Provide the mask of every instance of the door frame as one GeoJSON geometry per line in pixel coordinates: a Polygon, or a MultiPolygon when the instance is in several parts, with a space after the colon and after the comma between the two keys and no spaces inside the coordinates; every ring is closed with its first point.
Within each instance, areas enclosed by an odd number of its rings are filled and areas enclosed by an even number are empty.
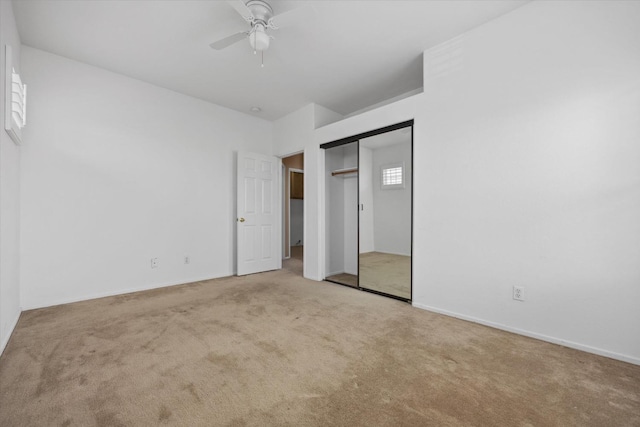
{"type": "MultiPolygon", "coordinates": [[[[287,192],[288,190],[287,185],[289,182],[289,177],[286,172],[291,170],[303,172],[304,174],[304,163],[303,165],[303,169],[292,168],[288,168],[285,164],[283,160],[300,154],[305,155],[305,149],[286,154],[277,156],[281,161],[282,166],[280,174],[281,184],[280,204],[281,210],[281,230],[282,252],[281,256],[282,260],[290,259],[290,249],[288,257],[286,254],[286,249],[287,245],[290,245],[290,198],[289,203],[285,203],[287,196],[287,192]],[[289,239],[285,239],[285,209],[289,218],[289,239]]],[[[303,242],[306,241],[306,228],[303,228],[303,242]]],[[[302,202],[304,206],[307,202],[302,202]]],[[[306,207],[302,208],[306,211],[306,207]]]]}

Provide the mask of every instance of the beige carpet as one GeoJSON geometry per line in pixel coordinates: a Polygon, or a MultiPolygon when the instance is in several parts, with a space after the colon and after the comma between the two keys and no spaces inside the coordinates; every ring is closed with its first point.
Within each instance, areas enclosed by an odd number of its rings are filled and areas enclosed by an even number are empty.
{"type": "Polygon", "coordinates": [[[308,281],[289,271],[283,270],[241,278],[234,277],[24,312],[0,362],[0,426],[144,426],[167,425],[196,426],[228,425],[233,426],[430,426],[640,426],[640,367],[545,343],[417,309],[405,303],[331,283],[308,281]]]}
{"type": "Polygon", "coordinates": [[[283,269],[287,270],[299,276],[303,276],[303,246],[290,246],[290,258],[283,260],[283,269]]]}
{"type": "Polygon", "coordinates": [[[358,287],[358,276],[353,274],[345,273],[341,273],[339,274],[333,275],[326,278],[327,280],[353,287],[358,287]]]}
{"type": "Polygon", "coordinates": [[[359,286],[410,300],[411,298],[411,257],[377,252],[360,253],[359,264],[359,286]]]}

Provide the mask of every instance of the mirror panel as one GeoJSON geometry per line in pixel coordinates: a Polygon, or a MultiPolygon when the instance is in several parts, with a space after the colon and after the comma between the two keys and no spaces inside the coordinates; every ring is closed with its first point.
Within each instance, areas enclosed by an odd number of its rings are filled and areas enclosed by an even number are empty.
{"type": "Polygon", "coordinates": [[[371,290],[407,300],[411,300],[411,257],[412,243],[411,239],[412,207],[412,137],[411,126],[362,139],[359,142],[359,287],[371,290]]]}

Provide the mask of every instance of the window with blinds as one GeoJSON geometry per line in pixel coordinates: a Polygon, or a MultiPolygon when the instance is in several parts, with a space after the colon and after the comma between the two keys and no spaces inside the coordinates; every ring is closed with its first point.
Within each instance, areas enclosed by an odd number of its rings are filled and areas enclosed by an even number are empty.
{"type": "Polygon", "coordinates": [[[398,163],[396,164],[384,165],[381,169],[381,177],[382,189],[404,188],[404,163],[398,163]]]}
{"type": "Polygon", "coordinates": [[[383,185],[387,186],[388,185],[395,185],[402,184],[402,167],[394,167],[392,168],[383,169],[383,185]]]}

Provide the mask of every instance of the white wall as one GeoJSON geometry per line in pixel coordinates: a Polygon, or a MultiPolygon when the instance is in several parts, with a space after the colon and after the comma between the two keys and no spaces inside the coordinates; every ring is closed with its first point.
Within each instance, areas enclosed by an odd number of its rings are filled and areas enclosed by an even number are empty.
{"type": "Polygon", "coordinates": [[[411,252],[411,190],[412,182],[411,159],[411,140],[406,142],[390,146],[382,147],[373,150],[373,178],[374,236],[374,247],[376,252],[410,256],[411,252]],[[405,188],[383,190],[381,184],[381,171],[383,166],[392,163],[404,163],[404,170],[405,188]]]}
{"type": "Polygon", "coordinates": [[[414,304],[484,322],[640,363],[640,166],[640,2],[567,1],[531,3],[425,54],[424,106],[416,119],[425,124],[415,146],[415,224],[414,304]],[[513,285],[525,286],[526,302],[515,302],[511,296],[513,285]]]}
{"type": "Polygon", "coordinates": [[[343,116],[318,104],[311,103],[273,122],[273,149],[274,155],[283,157],[303,151],[306,145],[313,140],[313,133],[314,129],[340,120],[343,116]]]}
{"type": "Polygon", "coordinates": [[[29,84],[30,114],[22,155],[21,240],[21,282],[23,307],[30,308],[233,274],[235,265],[235,172],[236,150],[272,154],[272,124],[268,122],[113,73],[24,46],[22,54],[23,75],[29,84]],[[159,268],[150,269],[151,257],[159,257],[159,268]],[[188,254],[191,264],[183,264],[188,254]]]}
{"type": "MultiPolygon", "coordinates": [[[[640,186],[640,125],[640,2],[532,2],[425,54],[425,93],[319,128],[314,134],[316,145],[414,118],[414,219],[413,285],[414,305],[592,352],[640,364],[640,338],[638,334],[640,290],[640,186]],[[525,303],[512,300],[512,285],[525,286],[525,303]]],[[[322,162],[322,157],[308,146],[307,160],[322,162]]],[[[323,203],[321,190],[312,194],[313,186],[304,195],[323,203]]],[[[307,237],[307,248],[324,243],[307,237]]],[[[314,218],[323,231],[323,218],[314,218]]]]}
{"type": "Polygon", "coordinates": [[[313,104],[314,110],[314,128],[318,128],[338,121],[344,117],[342,115],[331,110],[318,104],[313,104]]]}
{"type": "Polygon", "coordinates": [[[374,215],[373,192],[373,154],[371,149],[359,145],[359,168],[358,172],[359,188],[359,201],[363,208],[359,213],[359,253],[365,253],[374,251],[374,215]]]}
{"type": "Polygon", "coordinates": [[[282,157],[291,155],[303,151],[306,143],[313,138],[313,130],[315,127],[315,104],[309,104],[273,122],[273,151],[274,155],[282,157]]]}
{"type": "MultiPolygon", "coordinates": [[[[0,122],[2,123],[0,131],[0,355],[4,349],[18,320],[20,313],[19,262],[19,193],[20,183],[19,179],[20,149],[9,136],[4,129],[5,103],[5,46],[10,44],[12,52],[12,63],[17,72],[21,72],[20,62],[21,46],[12,8],[12,3],[8,1],[0,1],[0,122]]],[[[29,80],[23,79],[30,89],[29,80]]]]}
{"type": "Polygon", "coordinates": [[[347,118],[360,115],[369,111],[383,107],[397,102],[403,99],[408,98],[423,92],[423,88],[422,87],[412,90],[377,103],[366,107],[357,111],[350,113],[342,118],[347,118]]]}

